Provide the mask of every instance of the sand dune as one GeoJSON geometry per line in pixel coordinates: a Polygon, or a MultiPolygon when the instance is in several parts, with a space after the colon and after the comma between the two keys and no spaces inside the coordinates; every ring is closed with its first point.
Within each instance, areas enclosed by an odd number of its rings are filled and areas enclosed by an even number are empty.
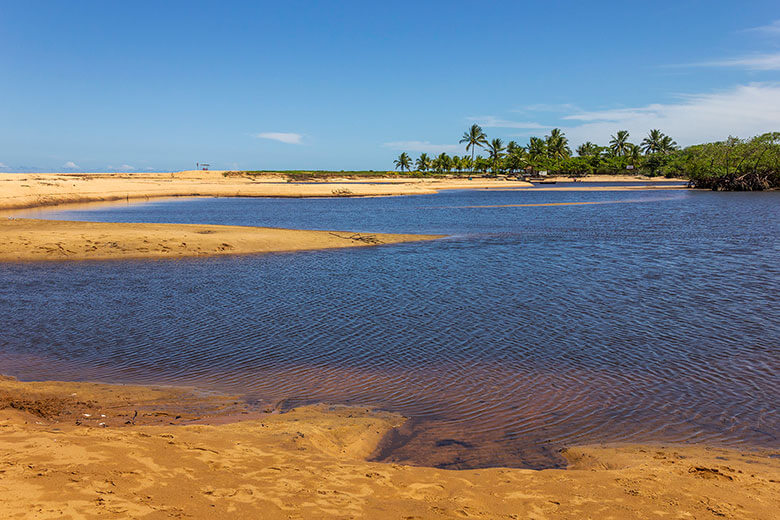
{"type": "Polygon", "coordinates": [[[681,446],[577,447],[565,451],[570,469],[538,471],[502,468],[456,471],[366,461],[384,434],[404,421],[401,416],[362,408],[311,406],[280,414],[271,407],[256,412],[230,396],[200,397],[182,389],[114,386],[79,383],[25,383],[0,379],[0,511],[3,517],[67,518],[375,518],[533,518],[537,519],[632,518],[695,518],[772,519],[780,499],[780,460],[767,454],[681,446]]]}

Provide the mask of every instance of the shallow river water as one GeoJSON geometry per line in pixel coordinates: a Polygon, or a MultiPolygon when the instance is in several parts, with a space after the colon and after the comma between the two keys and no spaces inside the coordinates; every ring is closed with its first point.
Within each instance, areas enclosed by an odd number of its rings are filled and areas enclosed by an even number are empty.
{"type": "Polygon", "coordinates": [[[32,212],[32,216],[75,220],[204,223],[383,232],[442,233],[450,236],[437,241],[355,249],[183,260],[0,264],[0,372],[26,379],[98,380],[107,382],[184,384],[241,393],[251,400],[279,402],[282,408],[310,402],[369,404],[412,417],[378,456],[385,459],[455,468],[491,466],[549,467],[560,463],[556,450],[567,445],[603,442],[697,442],[728,446],[780,446],[780,193],[722,193],[683,191],[584,192],[509,190],[505,191],[454,191],[425,196],[345,199],[187,199],[114,206],[88,210],[32,212]]]}

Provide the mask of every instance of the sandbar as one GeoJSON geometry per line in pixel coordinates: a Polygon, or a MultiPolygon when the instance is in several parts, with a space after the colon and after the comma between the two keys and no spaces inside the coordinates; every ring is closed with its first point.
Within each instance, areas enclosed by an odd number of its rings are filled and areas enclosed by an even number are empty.
{"type": "Polygon", "coordinates": [[[473,179],[387,178],[354,179],[334,178],[324,182],[289,182],[288,178],[281,174],[243,175],[220,171],[194,171],[126,174],[108,173],[40,173],[30,174],[16,173],[0,174],[0,210],[31,208],[71,203],[128,200],[146,200],[151,198],[208,196],[213,197],[341,197],[410,195],[435,193],[443,189],[467,189],[531,186],[531,183],[477,178],[473,179]]]}
{"type": "MultiPolygon", "coordinates": [[[[524,188],[546,190],[552,189],[582,191],[606,190],[611,191],[628,191],[640,189],[683,189],[684,187],[653,184],[654,179],[624,176],[595,176],[584,178],[589,182],[633,181],[635,186],[574,186],[534,185],[528,182],[477,177],[471,178],[445,178],[381,177],[359,178],[335,177],[322,181],[292,182],[283,174],[246,175],[231,172],[194,170],[177,172],[157,173],[16,173],[0,174],[0,210],[32,208],[72,203],[130,200],[146,200],[154,198],[207,196],[212,197],[353,197],[433,194],[443,190],[468,189],[509,189],[524,188]]],[[[571,181],[567,178],[558,178],[560,182],[571,181]]]]}
{"type": "Polygon", "coordinates": [[[442,235],[426,235],[297,230],[257,227],[185,224],[113,223],[6,218],[0,220],[0,261],[104,260],[150,258],[177,258],[222,255],[232,255],[370,246],[437,239],[442,235]]]}
{"type": "Polygon", "coordinates": [[[527,182],[484,178],[412,178],[408,177],[330,178],[326,181],[292,182],[288,175],[268,173],[260,175],[237,172],[191,170],[165,173],[14,173],[0,175],[0,261],[87,260],[166,258],[259,253],[365,246],[435,239],[441,235],[425,235],[286,230],[262,227],[70,222],[16,218],[24,209],[178,197],[340,197],[418,195],[453,189],[480,189],[597,190],[676,189],[665,186],[577,187],[539,187],[527,182]]]}
{"type": "Polygon", "coordinates": [[[3,517],[68,518],[370,518],[374,519],[427,518],[583,519],[588,518],[722,518],[764,520],[774,519],[780,498],[780,462],[776,453],[668,445],[582,446],[563,450],[569,468],[544,470],[501,468],[470,470],[448,470],[368,461],[383,436],[405,421],[400,415],[368,408],[318,405],[302,407],[281,413],[273,406],[251,409],[234,396],[196,395],[186,389],[55,382],[22,382],[0,377],[0,513],[3,517]]]}

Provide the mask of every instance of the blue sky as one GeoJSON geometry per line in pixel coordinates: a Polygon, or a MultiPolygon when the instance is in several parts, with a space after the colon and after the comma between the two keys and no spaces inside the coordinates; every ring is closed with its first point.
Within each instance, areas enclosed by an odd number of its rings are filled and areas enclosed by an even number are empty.
{"type": "Polygon", "coordinates": [[[780,128],[780,6],[777,1],[538,2],[336,2],[14,1],[0,0],[0,171],[130,171],[188,169],[200,161],[222,169],[388,169],[399,152],[463,153],[457,139],[472,122],[480,122],[489,136],[526,143],[530,135],[544,135],[554,126],[562,127],[575,145],[585,140],[605,143],[617,129],[628,128],[637,143],[649,128],[659,127],[685,145],[732,135],[745,136],[780,128]]]}

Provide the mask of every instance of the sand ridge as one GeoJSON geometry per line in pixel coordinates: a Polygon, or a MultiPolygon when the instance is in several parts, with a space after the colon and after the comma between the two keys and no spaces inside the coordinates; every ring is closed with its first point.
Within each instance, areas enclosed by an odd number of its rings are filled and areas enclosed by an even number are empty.
{"type": "Polygon", "coordinates": [[[370,518],[374,519],[423,518],[581,519],[586,518],[727,518],[760,520],[774,518],[780,498],[780,460],[763,453],[679,446],[576,447],[563,452],[570,464],[568,470],[531,470],[502,468],[456,471],[366,461],[384,434],[405,421],[399,415],[360,407],[307,406],[279,414],[273,407],[251,413],[230,396],[209,396],[204,409],[183,419],[174,415],[177,401],[193,404],[199,400],[182,389],[115,386],[80,383],[21,383],[8,378],[0,380],[0,512],[5,517],[68,518],[370,518]],[[41,401],[61,402],[57,412],[41,413],[41,401]],[[225,413],[247,418],[219,422],[218,417],[225,413]]]}

